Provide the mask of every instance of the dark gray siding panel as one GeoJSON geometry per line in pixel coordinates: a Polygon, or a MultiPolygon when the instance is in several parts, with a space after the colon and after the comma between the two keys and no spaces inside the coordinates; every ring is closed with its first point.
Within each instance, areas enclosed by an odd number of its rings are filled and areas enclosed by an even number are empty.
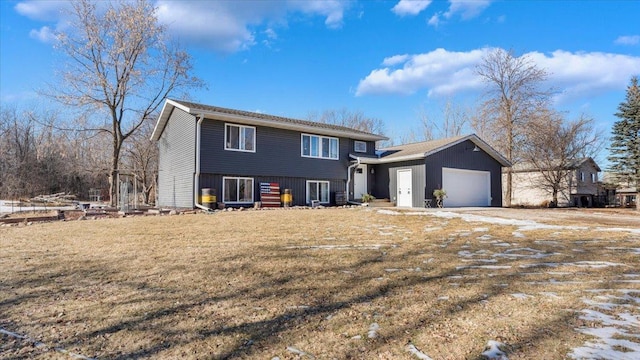
{"type": "Polygon", "coordinates": [[[466,141],[427,157],[425,161],[426,165],[426,194],[432,194],[434,189],[442,187],[442,167],[473,170],[488,171],[491,173],[491,206],[502,207],[501,165],[493,158],[483,151],[475,152],[472,151],[475,145],[470,141],[466,141]]]}
{"type": "Polygon", "coordinates": [[[158,206],[165,207],[193,208],[193,185],[195,169],[195,150],[196,122],[195,117],[181,110],[176,108],[171,115],[162,135],[158,141],[159,153],[158,194],[158,206]]]}
{"type": "MultiPolygon", "coordinates": [[[[284,193],[284,189],[290,189],[293,197],[293,205],[297,205],[302,206],[306,205],[306,180],[313,180],[329,181],[330,198],[331,204],[335,204],[335,193],[338,191],[345,191],[346,187],[346,180],[340,179],[314,178],[300,178],[288,177],[266,176],[248,176],[254,178],[254,201],[260,201],[260,182],[279,183],[281,193],[284,193]]],[[[201,174],[201,184],[202,188],[207,188],[214,189],[213,194],[215,194],[219,202],[223,200],[222,195],[223,177],[246,176],[235,173],[225,174],[201,174]]],[[[241,206],[243,205],[232,205],[235,206],[241,206]]],[[[243,206],[249,206],[248,204],[243,206]]]]}
{"type": "Polygon", "coordinates": [[[201,173],[222,174],[234,174],[244,176],[250,176],[293,177],[319,179],[347,179],[347,168],[349,164],[350,139],[339,138],[339,160],[307,158],[301,156],[301,133],[287,130],[264,127],[256,127],[256,153],[250,152],[230,151],[224,150],[224,121],[205,120],[202,125],[201,168],[201,173]]]}
{"type": "Polygon", "coordinates": [[[412,169],[412,200],[414,208],[423,206],[425,197],[425,165],[423,160],[417,160],[387,164],[380,164],[375,166],[375,182],[373,188],[375,192],[373,195],[377,198],[387,198],[396,203],[397,197],[397,171],[404,169],[412,169]]]}

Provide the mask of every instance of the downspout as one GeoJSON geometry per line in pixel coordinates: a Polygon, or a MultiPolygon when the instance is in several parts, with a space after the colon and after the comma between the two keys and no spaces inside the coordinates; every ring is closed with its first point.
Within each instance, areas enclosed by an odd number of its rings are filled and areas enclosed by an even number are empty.
{"type": "Polygon", "coordinates": [[[351,201],[350,191],[351,177],[352,171],[355,167],[359,166],[361,162],[360,157],[356,157],[356,163],[352,164],[353,165],[348,166],[348,171],[347,190],[347,203],[355,203],[351,201]]]}
{"type": "Polygon", "coordinates": [[[204,119],[204,115],[200,114],[197,122],[196,129],[196,169],[194,183],[194,203],[197,208],[207,211],[212,211],[208,208],[199,203],[199,193],[200,189],[199,189],[200,167],[201,169],[200,162],[201,134],[201,125],[204,119]]]}

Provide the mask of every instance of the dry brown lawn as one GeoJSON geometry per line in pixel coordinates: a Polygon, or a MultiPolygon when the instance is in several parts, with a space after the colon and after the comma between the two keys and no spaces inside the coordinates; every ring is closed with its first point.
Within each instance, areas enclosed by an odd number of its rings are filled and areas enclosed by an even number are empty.
{"type": "MultiPolygon", "coordinates": [[[[593,220],[567,228],[539,228],[521,231],[515,226],[407,213],[393,214],[360,208],[227,212],[208,214],[74,221],[0,227],[0,330],[0,359],[29,359],[70,358],[64,351],[100,359],[419,359],[422,353],[434,359],[481,359],[488,341],[500,341],[508,359],[566,359],[573,350],[594,339],[575,329],[604,326],[585,317],[583,312],[605,296],[626,299],[617,301],[633,318],[640,316],[640,284],[640,232],[608,231],[593,220]],[[19,340],[6,331],[28,337],[19,340]]],[[[633,336],[619,336],[638,345],[640,339],[633,336]]],[[[632,352],[629,348],[617,347],[622,354],[632,352]]]]}

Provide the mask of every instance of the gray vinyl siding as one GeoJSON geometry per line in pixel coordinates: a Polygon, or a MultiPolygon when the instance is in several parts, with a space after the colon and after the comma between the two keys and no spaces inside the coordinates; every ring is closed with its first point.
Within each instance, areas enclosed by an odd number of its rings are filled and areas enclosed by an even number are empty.
{"type": "Polygon", "coordinates": [[[158,180],[158,206],[163,207],[186,208],[194,208],[193,194],[195,162],[196,121],[195,117],[177,108],[173,112],[158,142],[159,151],[158,180]]]}
{"type": "Polygon", "coordinates": [[[353,144],[349,138],[339,138],[339,160],[308,158],[301,156],[301,133],[296,131],[257,126],[256,131],[256,137],[255,152],[228,151],[224,149],[224,130],[225,122],[207,119],[202,123],[201,136],[201,173],[255,177],[286,177],[312,179],[338,179],[346,181],[349,162],[349,154],[353,144]]]}
{"type": "Polygon", "coordinates": [[[502,206],[502,195],[501,164],[484,151],[472,152],[475,145],[472,141],[466,141],[431,155],[425,159],[426,169],[426,186],[425,193],[432,197],[433,190],[442,187],[442,167],[472,170],[489,171],[491,175],[491,206],[497,207],[502,206]]]}
{"type": "MultiPolygon", "coordinates": [[[[254,180],[254,201],[260,201],[260,182],[279,183],[281,195],[285,189],[290,189],[293,199],[293,205],[303,206],[306,205],[306,180],[329,181],[330,200],[331,204],[335,204],[335,193],[338,191],[345,191],[346,185],[346,180],[342,179],[314,178],[302,178],[279,176],[254,176],[240,175],[236,173],[218,174],[202,173],[200,178],[201,188],[208,188],[212,189],[212,194],[216,195],[218,202],[223,202],[222,191],[223,177],[252,177],[254,180]]],[[[234,204],[235,207],[244,206],[253,206],[253,204],[234,204]]]]}
{"type": "Polygon", "coordinates": [[[397,201],[397,170],[412,169],[412,203],[414,207],[420,207],[424,205],[425,191],[425,165],[423,160],[416,160],[387,164],[380,164],[375,167],[376,179],[375,183],[373,187],[375,192],[373,195],[377,198],[388,198],[392,203],[397,201]]]}

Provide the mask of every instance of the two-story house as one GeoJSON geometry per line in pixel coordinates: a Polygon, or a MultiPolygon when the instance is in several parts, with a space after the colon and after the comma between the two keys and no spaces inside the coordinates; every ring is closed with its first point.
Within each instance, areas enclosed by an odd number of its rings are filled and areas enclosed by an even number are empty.
{"type": "Polygon", "coordinates": [[[264,190],[274,183],[282,190],[287,188],[292,196],[292,205],[335,204],[338,194],[349,200],[359,200],[363,194],[371,194],[378,198],[387,198],[398,205],[408,207],[423,206],[425,199],[432,198],[433,189],[444,187],[448,195],[445,206],[502,206],[501,167],[510,165],[502,156],[475,135],[404,145],[376,152],[375,143],[387,137],[339,126],[174,100],[166,100],[151,138],[159,144],[158,194],[157,205],[163,207],[192,208],[201,206],[202,189],[209,189],[215,200],[228,206],[253,206],[254,202],[263,201],[264,190]]]}
{"type": "MultiPolygon", "coordinates": [[[[602,170],[592,158],[588,157],[573,162],[561,170],[565,175],[561,182],[558,194],[558,202],[557,206],[562,207],[572,206],[583,207],[590,207],[595,206],[598,198],[598,173],[602,170]]],[[[522,163],[512,168],[512,205],[537,206],[549,203],[552,199],[550,190],[540,170],[533,168],[530,164],[522,163]]],[[[542,169],[542,172],[555,170],[542,169]]]]}

